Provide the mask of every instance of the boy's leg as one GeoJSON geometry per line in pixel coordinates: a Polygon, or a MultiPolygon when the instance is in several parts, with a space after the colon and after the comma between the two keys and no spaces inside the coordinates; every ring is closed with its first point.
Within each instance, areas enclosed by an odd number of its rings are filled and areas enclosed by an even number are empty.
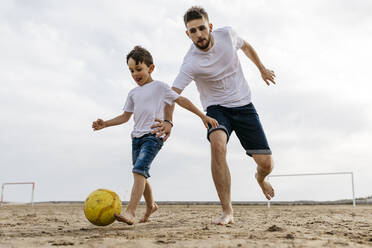
{"type": "MultiPolygon", "coordinates": [[[[130,201],[123,215],[115,215],[118,221],[122,221],[130,225],[134,223],[135,212],[138,204],[141,198],[145,191],[147,183],[147,179],[150,175],[149,172],[150,166],[153,160],[163,145],[163,141],[159,138],[152,135],[147,135],[133,140],[139,146],[133,146],[133,151],[138,150],[133,158],[134,166],[132,170],[134,177],[134,182],[132,190],[131,197],[130,201]]],[[[151,197],[146,199],[151,200],[152,196],[151,188],[147,187],[146,196],[147,197],[150,193],[151,197]]]]}
{"type": "Polygon", "coordinates": [[[135,220],[135,214],[137,206],[143,194],[145,189],[146,179],[144,176],[136,173],[133,173],[134,177],[134,181],[131,194],[131,198],[129,203],[126,209],[122,215],[115,215],[116,219],[119,221],[124,222],[130,225],[134,224],[135,220]]]}
{"type": "Polygon", "coordinates": [[[257,164],[257,172],[255,175],[256,178],[258,183],[262,190],[266,198],[269,200],[274,197],[274,190],[270,183],[266,180],[265,181],[266,176],[270,174],[273,168],[273,160],[271,155],[253,154],[252,155],[254,159],[257,164]]]}
{"type": "Polygon", "coordinates": [[[155,212],[158,208],[158,206],[155,202],[152,193],[152,189],[150,184],[148,180],[146,180],[145,188],[144,191],[143,195],[146,203],[146,211],[144,217],[138,222],[142,223],[147,222],[151,214],[155,212]]]}
{"type": "MultiPolygon", "coordinates": [[[[146,138],[146,140],[143,145],[143,150],[146,151],[147,156],[143,157],[144,167],[143,167],[144,171],[144,175],[147,177],[151,176],[149,174],[150,165],[157,154],[163,145],[163,142],[161,138],[157,138],[153,135],[151,135],[146,138]]],[[[144,216],[140,221],[141,222],[147,222],[150,215],[158,209],[158,207],[153,198],[151,185],[150,184],[148,180],[146,180],[145,187],[143,194],[145,199],[146,205],[147,206],[145,215],[144,216]]],[[[137,170],[142,167],[141,165],[138,169],[137,166],[135,166],[134,170],[137,170]]]]}

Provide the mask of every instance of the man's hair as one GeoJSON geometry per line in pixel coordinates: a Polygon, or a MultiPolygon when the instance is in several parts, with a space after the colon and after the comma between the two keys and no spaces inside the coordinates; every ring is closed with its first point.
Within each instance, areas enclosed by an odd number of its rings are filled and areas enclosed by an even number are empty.
{"type": "Polygon", "coordinates": [[[186,27],[187,25],[187,23],[193,20],[197,19],[201,19],[204,17],[205,20],[209,21],[208,15],[207,13],[202,7],[198,6],[192,6],[192,7],[188,9],[184,15],[184,22],[186,27]]]}
{"type": "Polygon", "coordinates": [[[140,63],[144,63],[148,66],[151,66],[149,65],[153,64],[153,60],[152,56],[149,51],[144,48],[140,46],[135,46],[128,54],[126,58],[127,63],[127,65],[129,60],[131,57],[134,61],[135,60],[137,66],[140,63]]]}

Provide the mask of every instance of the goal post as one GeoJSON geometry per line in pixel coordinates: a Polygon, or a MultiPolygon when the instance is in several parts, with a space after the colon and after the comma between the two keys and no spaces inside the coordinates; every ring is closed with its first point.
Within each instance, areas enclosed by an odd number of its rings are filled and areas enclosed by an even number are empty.
{"type": "Polygon", "coordinates": [[[8,185],[25,185],[29,184],[32,185],[31,203],[33,207],[34,201],[34,196],[35,186],[35,182],[13,182],[9,183],[3,183],[2,185],[1,196],[0,203],[0,207],[4,202],[4,196],[5,186],[8,185]]]}
{"type": "MultiPolygon", "coordinates": [[[[316,176],[333,175],[350,175],[351,177],[351,185],[352,191],[353,207],[357,206],[356,205],[355,193],[354,184],[354,179],[353,172],[330,172],[328,173],[306,173],[288,174],[282,174],[272,175],[268,175],[267,179],[269,180],[270,178],[279,177],[285,177],[304,176],[316,176]]],[[[270,200],[268,200],[267,203],[268,208],[270,208],[270,200]]]]}

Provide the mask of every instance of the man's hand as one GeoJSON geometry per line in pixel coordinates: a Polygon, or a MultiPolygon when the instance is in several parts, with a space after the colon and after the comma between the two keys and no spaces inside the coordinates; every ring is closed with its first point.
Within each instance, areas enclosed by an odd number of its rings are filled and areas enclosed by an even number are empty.
{"type": "Polygon", "coordinates": [[[205,127],[208,129],[209,128],[208,123],[214,128],[217,128],[218,124],[219,125],[217,120],[215,120],[215,119],[205,115],[202,119],[203,122],[205,127]]]}
{"type": "Polygon", "coordinates": [[[275,84],[275,79],[274,81],[275,75],[274,71],[266,69],[265,67],[261,72],[261,75],[263,79],[266,83],[267,85],[271,85],[270,84],[269,80],[270,81],[274,84],[275,84]]]}
{"type": "Polygon", "coordinates": [[[106,127],[105,123],[102,119],[98,119],[92,123],[92,127],[94,131],[96,131],[102,129],[106,127]]]}
{"type": "Polygon", "coordinates": [[[159,119],[155,119],[156,122],[158,122],[150,127],[155,130],[152,131],[152,134],[156,134],[156,137],[159,137],[165,135],[163,138],[164,143],[168,138],[169,137],[171,132],[172,126],[169,122],[165,122],[159,119]]]}

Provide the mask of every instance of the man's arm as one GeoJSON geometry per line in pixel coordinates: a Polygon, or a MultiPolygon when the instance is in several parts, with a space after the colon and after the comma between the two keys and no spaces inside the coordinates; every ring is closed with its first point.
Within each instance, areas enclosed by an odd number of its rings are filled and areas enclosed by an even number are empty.
{"type": "Polygon", "coordinates": [[[174,102],[173,104],[169,105],[170,104],[165,104],[164,111],[164,122],[159,121],[161,120],[156,120],[162,125],[159,129],[161,135],[156,134],[158,135],[156,136],[160,136],[164,134],[166,135],[163,137],[163,141],[166,141],[170,135],[172,127],[173,127],[173,114],[175,106],[174,102]]]}
{"type": "Polygon", "coordinates": [[[206,128],[210,128],[208,126],[209,123],[213,128],[217,128],[218,124],[217,120],[208,116],[207,116],[198,109],[191,101],[184,97],[180,96],[181,97],[177,98],[175,102],[182,107],[188,110],[196,115],[200,117],[203,123],[206,128]]]}
{"type": "Polygon", "coordinates": [[[274,85],[275,83],[275,79],[274,81],[275,75],[274,71],[266,69],[262,63],[261,62],[257,54],[253,48],[248,42],[244,41],[244,42],[241,48],[242,50],[245,54],[257,67],[261,73],[261,75],[263,79],[266,83],[268,85],[270,85],[270,80],[274,85]]]}
{"type": "MultiPolygon", "coordinates": [[[[153,134],[156,134],[157,138],[163,135],[166,135],[163,137],[163,141],[165,141],[169,138],[173,124],[172,124],[174,108],[175,108],[175,104],[174,103],[170,105],[169,104],[165,104],[164,111],[164,120],[167,120],[171,122],[168,122],[157,119],[155,121],[159,122],[150,127],[154,129],[153,134]]],[[[173,87],[171,88],[180,95],[183,91],[177,88],[173,87]]]]}

